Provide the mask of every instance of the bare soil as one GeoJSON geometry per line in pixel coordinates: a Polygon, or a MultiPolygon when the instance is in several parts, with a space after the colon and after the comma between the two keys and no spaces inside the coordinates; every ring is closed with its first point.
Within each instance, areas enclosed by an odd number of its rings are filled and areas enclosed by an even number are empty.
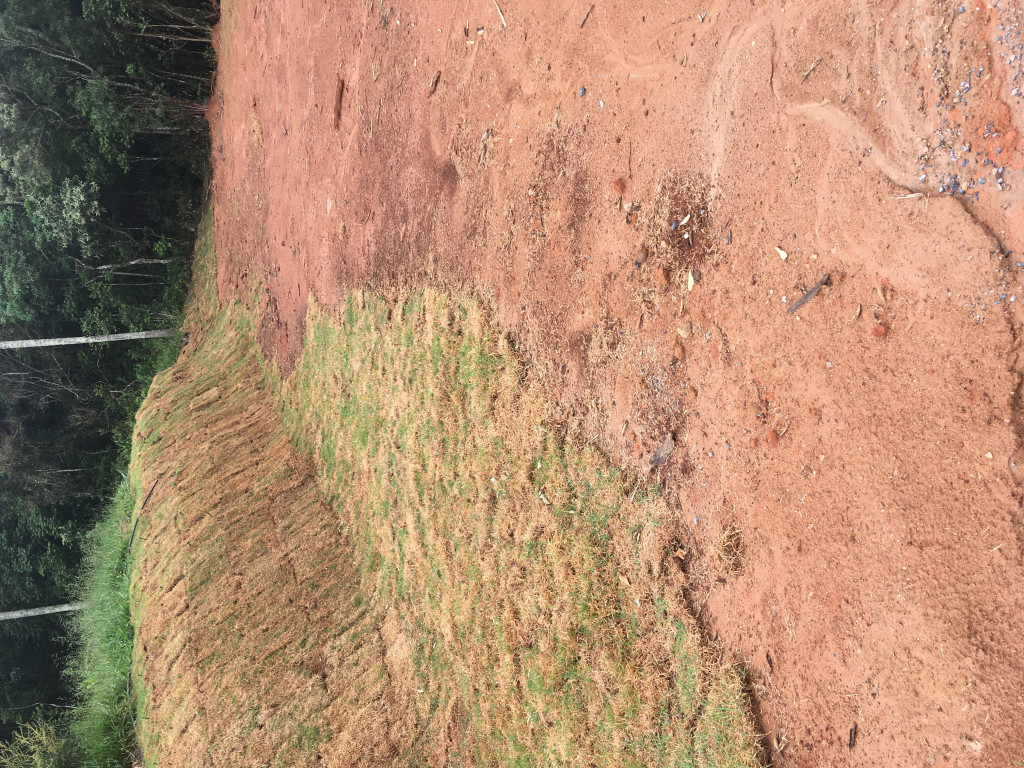
{"type": "Polygon", "coordinates": [[[224,0],[217,42],[221,64],[210,114],[214,145],[215,225],[220,297],[261,291],[261,343],[286,371],[299,355],[309,294],[329,307],[356,286],[430,285],[466,287],[482,298],[556,394],[566,432],[596,440],[612,458],[642,467],[670,432],[677,448],[658,472],[683,511],[695,608],[708,631],[747,667],[769,756],[777,765],[1008,765],[1024,756],[1024,587],[1019,340],[1024,209],[1020,172],[1022,12],[1014,3],[715,1],[706,5],[603,2],[333,3],[322,0],[224,0]],[[826,274],[831,277],[814,298],[791,314],[786,309],[826,274]]]}

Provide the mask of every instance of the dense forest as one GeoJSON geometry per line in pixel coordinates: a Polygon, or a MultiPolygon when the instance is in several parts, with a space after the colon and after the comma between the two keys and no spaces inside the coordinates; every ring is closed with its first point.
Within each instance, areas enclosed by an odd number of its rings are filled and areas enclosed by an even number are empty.
{"type": "MultiPolygon", "coordinates": [[[[178,327],[210,153],[204,113],[214,68],[210,31],[218,16],[214,0],[0,0],[0,339],[42,338],[178,327]]],[[[125,468],[132,419],[151,375],[176,355],[176,339],[0,353],[0,611],[65,602],[72,598],[85,533],[94,523],[125,468]]],[[[70,702],[62,670],[68,646],[66,619],[39,618],[0,623],[0,742],[11,737],[13,726],[43,708],[70,702]]]]}

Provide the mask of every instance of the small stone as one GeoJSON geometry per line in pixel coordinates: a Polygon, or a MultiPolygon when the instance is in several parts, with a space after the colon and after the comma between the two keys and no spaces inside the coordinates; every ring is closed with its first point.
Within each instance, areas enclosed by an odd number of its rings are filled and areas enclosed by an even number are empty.
{"type": "Polygon", "coordinates": [[[655,269],[655,276],[660,286],[668,286],[670,283],[670,273],[667,267],[662,266],[655,269]]]}
{"type": "Polygon", "coordinates": [[[689,273],[688,282],[688,290],[693,291],[693,286],[700,282],[702,278],[702,274],[699,268],[694,267],[689,273]]]}
{"type": "Polygon", "coordinates": [[[636,268],[638,269],[645,263],[649,256],[649,248],[645,245],[641,245],[638,251],[637,258],[635,264],[636,268]]]}
{"type": "Polygon", "coordinates": [[[990,460],[994,458],[992,453],[991,452],[987,452],[984,457],[990,460]]]}
{"type": "Polygon", "coordinates": [[[673,346],[673,362],[682,362],[685,357],[685,348],[681,339],[677,338],[673,346]]]}
{"type": "Polygon", "coordinates": [[[688,338],[692,332],[692,326],[689,322],[685,322],[682,326],[677,327],[677,332],[680,337],[684,339],[688,338]]]}
{"type": "Polygon", "coordinates": [[[774,247],[779,256],[783,260],[787,260],[788,256],[787,252],[782,249],[778,247],[774,247]]]}
{"type": "Polygon", "coordinates": [[[879,323],[875,325],[872,331],[872,335],[877,338],[883,338],[887,335],[888,329],[884,324],[879,323]]]}
{"type": "Polygon", "coordinates": [[[778,433],[774,430],[768,430],[766,434],[766,438],[769,444],[773,447],[777,446],[779,442],[779,437],[778,433]]]}
{"type": "Polygon", "coordinates": [[[663,443],[652,455],[649,461],[650,466],[654,467],[662,464],[666,462],[674,450],[675,446],[674,440],[671,434],[665,438],[663,443]]]}
{"type": "Polygon", "coordinates": [[[625,193],[626,189],[626,182],[624,178],[620,177],[615,179],[612,185],[614,190],[616,194],[621,196],[625,193]]]}

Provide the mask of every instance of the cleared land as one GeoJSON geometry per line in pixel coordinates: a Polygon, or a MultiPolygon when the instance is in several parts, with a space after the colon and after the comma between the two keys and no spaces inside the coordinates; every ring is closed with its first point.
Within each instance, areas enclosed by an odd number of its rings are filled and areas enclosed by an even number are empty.
{"type": "Polygon", "coordinates": [[[917,768],[927,762],[1003,768],[1024,756],[1021,704],[1024,687],[1024,421],[1021,356],[1024,250],[1023,129],[1024,9],[1017,3],[725,0],[708,4],[499,0],[461,5],[437,0],[348,4],[317,0],[223,0],[216,93],[211,103],[219,296],[260,294],[260,348],[287,372],[303,352],[310,300],[334,312],[360,287],[451,288],[481,299],[544,381],[572,440],[594,442],[618,465],[641,469],[670,431],[678,446],[664,467],[665,495],[685,509],[676,533],[688,546],[687,574],[701,618],[757,689],[757,726],[775,765],[917,768]],[[788,311],[828,274],[813,300],[788,311]],[[731,539],[742,556],[717,556],[731,539]]]}
{"type": "Polygon", "coordinates": [[[255,315],[239,302],[217,307],[208,261],[200,269],[188,326],[193,334],[178,364],[157,379],[139,416],[136,437],[137,488],[157,487],[141,517],[133,593],[137,625],[136,684],[143,692],[142,748],[149,765],[467,765],[540,766],[754,765],[755,742],[738,670],[722,663],[689,615],[677,515],[643,480],[624,477],[592,447],[564,441],[551,424],[549,397],[475,302],[429,290],[384,298],[358,291],[333,313],[311,308],[304,351],[293,374],[284,382],[258,351],[255,315]]]}

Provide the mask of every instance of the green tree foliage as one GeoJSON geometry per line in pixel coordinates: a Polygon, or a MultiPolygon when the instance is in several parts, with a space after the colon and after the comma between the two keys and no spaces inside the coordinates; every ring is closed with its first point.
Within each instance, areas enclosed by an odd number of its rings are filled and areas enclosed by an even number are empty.
{"type": "MultiPolygon", "coordinates": [[[[0,339],[104,334],[174,325],[182,304],[209,156],[209,137],[203,114],[211,86],[213,57],[210,39],[217,12],[212,0],[0,0],[0,339]]],[[[0,611],[67,600],[83,539],[119,478],[118,447],[123,454],[144,385],[174,351],[174,343],[157,341],[107,347],[0,353],[0,611]]],[[[0,740],[14,738],[10,726],[34,700],[52,704],[66,694],[53,655],[64,653],[60,619],[39,619],[0,626],[0,740]]]]}
{"type": "Polygon", "coordinates": [[[42,721],[22,725],[7,744],[0,744],[0,768],[72,768],[80,764],[74,745],[67,737],[60,724],[42,721]]]}

